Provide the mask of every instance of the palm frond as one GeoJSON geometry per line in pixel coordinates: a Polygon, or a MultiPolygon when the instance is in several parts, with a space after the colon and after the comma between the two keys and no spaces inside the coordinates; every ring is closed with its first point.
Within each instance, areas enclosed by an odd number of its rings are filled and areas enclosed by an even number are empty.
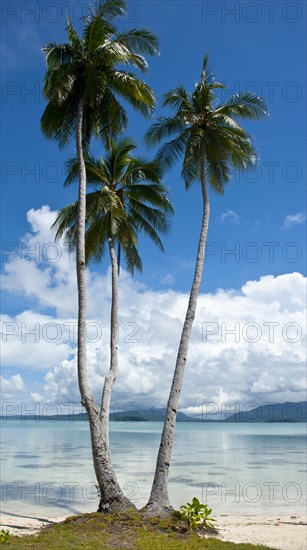
{"type": "Polygon", "coordinates": [[[71,48],[76,51],[77,50],[81,51],[81,42],[77,32],[74,27],[69,17],[67,16],[66,21],[67,19],[67,24],[66,28],[71,48]]]}
{"type": "Polygon", "coordinates": [[[157,39],[148,29],[133,29],[129,31],[118,32],[115,18],[125,14],[126,4],[125,0],[107,0],[96,3],[85,18],[80,39],[69,17],[66,28],[68,39],[67,43],[59,44],[53,42],[46,45],[43,50],[46,58],[47,69],[44,82],[44,95],[51,105],[43,115],[42,128],[46,136],[59,141],[61,147],[67,144],[74,132],[78,105],[81,97],[84,104],[83,121],[83,145],[88,148],[92,134],[102,139],[107,147],[127,126],[128,122],[126,111],[119,100],[124,99],[145,116],[150,116],[156,102],[151,88],[134,74],[119,69],[117,64],[127,64],[143,71],[148,67],[144,55],[152,55],[157,53],[157,39]],[[63,129],[59,128],[62,120],[63,129]]]}
{"type": "Polygon", "coordinates": [[[46,107],[41,119],[41,129],[44,135],[48,138],[57,140],[59,144],[60,148],[62,148],[67,145],[71,138],[75,134],[76,124],[75,111],[68,98],[63,103],[59,105],[55,103],[49,102],[46,107]]]}
{"type": "Polygon", "coordinates": [[[147,205],[154,206],[160,209],[164,212],[169,213],[173,213],[173,208],[170,202],[168,189],[164,185],[154,184],[133,184],[122,188],[125,192],[125,197],[134,200],[147,203],[147,205]]]}
{"type": "MultiPolygon", "coordinates": [[[[109,177],[106,171],[105,164],[101,161],[96,159],[87,153],[84,156],[86,170],[87,180],[87,184],[96,185],[106,185],[109,181],[109,177]]],[[[64,186],[68,186],[75,182],[77,182],[79,178],[79,169],[78,160],[76,156],[67,160],[65,164],[65,171],[67,176],[64,182],[64,186]]]]}
{"type": "Polygon", "coordinates": [[[159,231],[160,233],[167,234],[170,228],[169,219],[168,214],[159,208],[155,208],[148,205],[138,200],[130,198],[129,201],[129,216],[138,221],[137,223],[144,223],[144,227],[140,225],[139,229],[146,231],[144,228],[148,224],[155,230],[159,231]]]}
{"type": "Polygon", "coordinates": [[[187,111],[193,110],[192,109],[190,98],[187,92],[184,87],[181,85],[176,88],[168,92],[164,95],[163,106],[169,106],[180,111],[184,110],[187,111]]]}
{"type": "Polygon", "coordinates": [[[116,18],[125,14],[125,11],[127,7],[127,4],[125,0],[105,0],[103,1],[99,0],[98,5],[95,10],[93,16],[98,15],[102,18],[107,20],[111,20],[116,18]]]}
{"type": "Polygon", "coordinates": [[[47,68],[50,70],[56,68],[61,65],[65,64],[66,65],[71,63],[74,56],[74,52],[73,47],[69,44],[65,43],[61,44],[54,43],[50,43],[44,46],[42,50],[45,56],[47,68]]]}
{"type": "Polygon", "coordinates": [[[158,47],[159,43],[157,38],[152,32],[145,28],[135,28],[128,31],[121,32],[117,37],[117,40],[127,46],[128,49],[132,52],[145,55],[156,55],[158,52],[158,47]]]}
{"type": "Polygon", "coordinates": [[[163,169],[167,169],[171,167],[175,161],[179,159],[184,153],[185,147],[189,137],[189,130],[184,130],[174,139],[168,142],[162,146],[159,150],[157,154],[157,158],[161,165],[163,169]]]}
{"type": "Polygon", "coordinates": [[[224,193],[224,186],[230,181],[232,168],[246,170],[257,163],[257,155],[251,139],[247,133],[237,122],[237,118],[258,119],[267,115],[267,111],[264,100],[250,93],[236,94],[228,101],[222,104],[218,104],[217,90],[226,86],[216,81],[214,75],[208,69],[208,56],[204,55],[201,78],[196,84],[193,92],[189,94],[182,85],[166,93],[164,97],[164,106],[173,108],[175,112],[171,118],[161,117],[148,129],[145,139],[148,145],[155,145],[164,142],[158,152],[157,157],[163,169],[167,169],[177,160],[183,156],[182,175],[187,189],[195,181],[200,181],[202,172],[207,174],[210,185],[215,192],[224,193]]]}
{"type": "Polygon", "coordinates": [[[68,228],[72,226],[76,222],[77,218],[78,206],[78,202],[75,202],[70,205],[60,210],[57,217],[55,221],[51,227],[56,230],[55,239],[57,241],[61,239],[66,233],[68,228]]]}
{"type": "Polygon", "coordinates": [[[139,232],[143,232],[147,236],[148,236],[153,243],[158,247],[160,251],[164,252],[163,244],[153,224],[151,224],[140,212],[133,210],[133,218],[139,232]]]}
{"type": "Polygon", "coordinates": [[[199,180],[201,158],[201,151],[200,144],[202,135],[197,127],[192,129],[191,130],[186,144],[182,168],[182,176],[184,180],[186,189],[190,187],[192,183],[199,180]]]}
{"type": "Polygon", "coordinates": [[[268,116],[267,108],[263,99],[257,96],[247,92],[240,94],[234,94],[230,99],[230,100],[219,106],[215,109],[215,113],[219,114],[223,114],[230,117],[237,117],[245,119],[254,119],[256,120],[268,116]]]}
{"type": "Polygon", "coordinates": [[[112,141],[118,136],[124,132],[128,125],[128,119],[126,111],[115,96],[110,89],[107,89],[102,101],[96,106],[96,115],[97,119],[94,130],[95,130],[95,135],[103,141],[107,149],[109,148],[112,141]]]}
{"type": "MultiPolygon", "coordinates": [[[[138,241],[138,235],[141,231],[146,235],[163,251],[163,245],[158,233],[166,234],[170,228],[170,217],[173,211],[169,198],[169,190],[161,182],[161,168],[159,162],[155,159],[151,161],[134,157],[132,153],[136,147],[135,142],[129,136],[115,141],[111,140],[109,149],[103,159],[96,159],[86,151],[85,156],[85,161],[87,184],[96,186],[96,190],[86,194],[86,232],[85,236],[86,258],[87,263],[91,260],[100,261],[105,251],[105,243],[110,235],[122,249],[126,257],[127,267],[131,272],[135,269],[143,269],[139,253],[137,249],[138,241]]],[[[78,201],[61,210],[54,225],[57,238],[64,237],[65,242],[71,250],[76,247],[78,212],[78,201]]],[[[67,161],[66,166],[67,177],[64,184],[69,185],[78,179],[78,159],[74,157],[67,161]]]]}
{"type": "Polygon", "coordinates": [[[123,247],[125,255],[125,261],[128,272],[129,272],[133,275],[135,270],[139,271],[141,274],[143,270],[142,261],[138,251],[136,245],[132,243],[123,246],[123,247]]]}
{"type": "Polygon", "coordinates": [[[122,185],[130,184],[134,185],[145,181],[155,183],[160,183],[162,178],[162,168],[160,164],[157,159],[155,159],[149,162],[142,158],[138,157],[139,158],[132,158],[122,179],[122,185]]]}
{"type": "Polygon", "coordinates": [[[155,123],[151,125],[147,132],[145,136],[145,141],[148,146],[154,146],[158,144],[163,140],[177,134],[183,130],[185,126],[184,122],[181,118],[177,117],[168,118],[164,117],[159,117],[155,123]]]}
{"type": "Polygon", "coordinates": [[[154,95],[151,89],[148,85],[137,78],[135,74],[119,70],[111,69],[108,72],[108,76],[111,88],[130,103],[134,108],[142,113],[146,117],[152,114],[155,103],[154,95]]]}

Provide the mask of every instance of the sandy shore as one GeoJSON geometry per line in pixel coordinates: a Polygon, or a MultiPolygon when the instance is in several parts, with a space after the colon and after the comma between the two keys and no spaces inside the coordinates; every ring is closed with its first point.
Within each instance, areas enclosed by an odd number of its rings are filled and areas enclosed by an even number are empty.
{"type": "MultiPolygon", "coordinates": [[[[217,517],[216,524],[219,530],[218,538],[227,541],[242,543],[263,544],[279,550],[306,550],[306,537],[307,533],[306,518],[300,515],[290,516],[281,515],[269,516],[247,515],[236,517],[226,515],[217,517]]],[[[8,530],[15,535],[33,534],[38,531],[41,527],[55,523],[64,520],[67,514],[62,516],[34,517],[28,516],[28,517],[3,513],[1,516],[1,528],[8,530]]]]}
{"type": "Polygon", "coordinates": [[[217,519],[217,526],[219,530],[218,538],[238,543],[249,543],[266,545],[276,549],[285,550],[306,550],[306,545],[307,535],[306,518],[300,515],[290,516],[281,515],[271,516],[245,515],[239,517],[227,516],[219,516],[217,519]]]}
{"type": "Polygon", "coordinates": [[[11,513],[7,514],[3,512],[0,519],[0,529],[8,530],[11,534],[19,536],[28,534],[32,534],[36,532],[41,528],[47,525],[51,525],[62,521],[66,518],[68,514],[61,516],[49,516],[47,517],[43,515],[39,516],[32,515],[26,516],[11,513]]]}

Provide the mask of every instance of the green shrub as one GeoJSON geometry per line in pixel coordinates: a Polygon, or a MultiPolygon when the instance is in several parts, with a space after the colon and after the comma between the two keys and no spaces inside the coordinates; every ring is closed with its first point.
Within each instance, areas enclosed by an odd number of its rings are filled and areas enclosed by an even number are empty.
{"type": "Polygon", "coordinates": [[[9,532],[2,529],[0,532],[0,544],[4,544],[4,543],[8,542],[11,536],[9,532]]]}
{"type": "Polygon", "coordinates": [[[213,530],[214,528],[213,522],[217,520],[211,517],[212,509],[208,508],[207,504],[201,504],[198,499],[194,497],[191,503],[187,503],[187,505],[181,506],[180,509],[182,519],[186,520],[190,528],[194,530],[199,529],[209,530],[213,530]]]}

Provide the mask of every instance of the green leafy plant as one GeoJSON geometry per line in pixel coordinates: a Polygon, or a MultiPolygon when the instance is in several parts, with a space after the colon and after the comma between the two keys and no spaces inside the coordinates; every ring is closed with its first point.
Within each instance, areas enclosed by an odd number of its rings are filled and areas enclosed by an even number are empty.
{"type": "Polygon", "coordinates": [[[190,528],[194,530],[201,528],[205,530],[209,530],[214,529],[213,521],[217,521],[211,517],[212,509],[207,506],[207,504],[201,504],[198,499],[194,496],[192,503],[188,503],[180,507],[181,517],[182,519],[186,520],[190,528]]]}
{"type": "Polygon", "coordinates": [[[7,543],[11,536],[9,532],[2,529],[0,532],[0,544],[1,544],[7,543]]]}

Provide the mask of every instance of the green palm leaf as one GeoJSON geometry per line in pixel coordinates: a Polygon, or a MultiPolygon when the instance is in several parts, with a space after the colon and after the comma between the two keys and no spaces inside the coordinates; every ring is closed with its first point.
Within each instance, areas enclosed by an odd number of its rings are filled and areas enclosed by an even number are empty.
{"type": "MultiPolygon", "coordinates": [[[[86,208],[86,261],[101,261],[106,249],[105,245],[109,236],[122,249],[128,271],[142,270],[142,264],[138,248],[138,235],[142,233],[149,237],[160,250],[164,250],[159,234],[166,234],[170,228],[170,216],[173,212],[169,197],[169,190],[162,183],[162,170],[157,159],[150,161],[132,156],[137,144],[130,138],[123,138],[116,141],[111,140],[109,148],[104,158],[97,159],[88,153],[85,154],[85,162],[87,181],[89,185],[95,186],[95,191],[87,193],[86,208]]],[[[62,237],[71,250],[76,247],[78,202],[74,203],[61,210],[54,224],[57,240],[62,237]]],[[[78,163],[77,158],[71,158],[66,163],[66,176],[65,185],[69,185],[78,180],[78,163]]]]}
{"type": "Polygon", "coordinates": [[[210,184],[213,190],[223,194],[225,185],[230,181],[232,168],[245,170],[257,163],[257,153],[248,134],[239,124],[237,119],[258,119],[268,115],[264,100],[250,93],[235,94],[227,101],[222,104],[218,103],[217,90],[225,86],[215,80],[213,74],[208,71],[208,56],[206,55],[203,62],[202,72],[200,81],[196,84],[193,92],[189,93],[181,85],[164,95],[164,105],[173,109],[175,115],[167,117],[159,117],[147,132],[145,139],[147,144],[151,146],[164,142],[157,153],[157,157],[163,169],[168,169],[178,158],[183,158],[182,175],[187,189],[195,181],[200,181],[201,171],[201,166],[208,175],[210,184]],[[204,145],[205,154],[201,154],[202,148],[200,144],[204,145]]]}
{"type": "Polygon", "coordinates": [[[77,109],[80,99],[83,98],[83,139],[84,147],[88,147],[93,134],[103,140],[108,147],[111,141],[124,131],[128,123],[126,111],[119,101],[124,100],[146,116],[151,115],[155,102],[151,88],[134,74],[122,70],[119,66],[128,65],[144,71],[148,66],[144,55],[152,55],[157,53],[157,39],[148,29],[134,29],[127,31],[118,32],[115,18],[125,13],[126,2],[121,0],[108,0],[97,4],[83,20],[83,30],[80,38],[69,17],[67,21],[67,43],[60,44],[54,43],[47,44],[43,49],[46,60],[46,71],[43,94],[48,103],[41,119],[42,130],[48,138],[57,140],[61,148],[68,143],[74,134],[77,109]]]}

